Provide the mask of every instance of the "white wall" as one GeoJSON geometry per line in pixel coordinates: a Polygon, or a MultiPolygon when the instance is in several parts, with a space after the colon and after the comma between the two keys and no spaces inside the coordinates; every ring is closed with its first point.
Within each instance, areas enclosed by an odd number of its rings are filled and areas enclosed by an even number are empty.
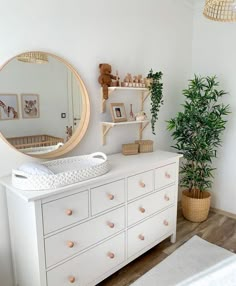
{"type": "Polygon", "coordinates": [[[212,190],[213,198],[213,206],[220,209],[236,214],[236,205],[235,176],[235,165],[236,153],[235,149],[236,135],[236,118],[235,114],[236,110],[236,83],[235,78],[236,48],[236,23],[222,23],[208,20],[202,16],[204,1],[196,1],[195,8],[194,24],[193,43],[193,73],[204,75],[216,75],[220,83],[220,88],[230,93],[224,97],[224,104],[230,104],[231,111],[223,138],[222,148],[219,149],[218,157],[214,164],[216,168],[214,183],[212,190]]]}
{"type": "MultiPolygon", "coordinates": [[[[109,132],[106,146],[101,147],[100,121],[109,115],[100,115],[100,88],[97,82],[98,74],[98,64],[102,62],[112,63],[113,73],[117,68],[122,79],[127,72],[146,75],[150,69],[163,71],[165,105],[161,109],[157,132],[157,136],[152,136],[150,130],[145,130],[144,137],[154,139],[158,148],[170,149],[170,135],[166,130],[166,120],[175,115],[181,99],[181,92],[191,72],[192,9],[188,1],[164,0],[126,0],[114,1],[102,0],[98,1],[90,0],[63,0],[59,1],[11,0],[5,1],[1,0],[0,26],[5,28],[0,29],[1,49],[0,64],[19,53],[29,50],[41,50],[51,52],[60,56],[71,62],[78,71],[85,83],[91,100],[91,118],[88,130],[80,145],[69,155],[89,153],[99,150],[108,153],[120,152],[122,144],[136,139],[138,131],[136,128],[118,128],[109,132]]],[[[12,286],[12,277],[10,273],[10,261],[9,240],[6,219],[6,208],[3,191],[0,195],[0,286],[12,286]]],[[[4,143],[0,143],[0,176],[10,173],[12,168],[30,159],[9,149],[4,143]]],[[[114,99],[120,102],[125,101],[127,105],[134,102],[136,98],[129,99],[128,95],[122,96],[114,95],[114,99]]]]}

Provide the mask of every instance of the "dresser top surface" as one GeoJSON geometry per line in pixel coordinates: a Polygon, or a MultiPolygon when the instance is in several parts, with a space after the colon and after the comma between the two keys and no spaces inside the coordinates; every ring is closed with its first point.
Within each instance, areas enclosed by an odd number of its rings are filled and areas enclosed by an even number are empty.
{"type": "Polygon", "coordinates": [[[111,155],[108,156],[108,160],[111,167],[110,171],[104,175],[96,177],[95,178],[68,185],[63,187],[48,190],[30,191],[24,191],[16,188],[12,185],[11,180],[11,176],[2,177],[0,180],[0,183],[10,191],[14,193],[23,199],[27,201],[35,201],[41,199],[46,198],[53,195],[58,194],[77,189],[80,190],[84,190],[88,188],[100,185],[126,177],[131,176],[137,173],[142,172],[153,169],[158,167],[176,162],[182,157],[182,155],[175,153],[158,150],[150,153],[140,153],[136,155],[125,156],[120,153],[111,155]]]}

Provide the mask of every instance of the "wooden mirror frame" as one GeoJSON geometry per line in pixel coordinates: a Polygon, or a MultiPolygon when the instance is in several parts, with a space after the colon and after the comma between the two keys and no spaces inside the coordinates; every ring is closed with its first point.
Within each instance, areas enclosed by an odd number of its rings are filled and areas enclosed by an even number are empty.
{"type": "Polygon", "coordinates": [[[20,151],[8,142],[8,141],[0,131],[0,138],[5,142],[12,148],[13,148],[18,152],[27,156],[43,159],[50,159],[58,157],[63,155],[69,152],[78,145],[78,144],[82,139],[86,132],[88,127],[90,116],[90,103],[88,94],[85,86],[81,78],[75,68],[69,63],[64,59],[58,56],[51,53],[39,51],[28,51],[15,56],[11,58],[0,67],[0,71],[12,60],[23,54],[28,53],[34,52],[43,54],[52,57],[65,64],[70,71],[71,71],[78,81],[81,87],[82,93],[82,109],[81,120],[78,126],[75,130],[74,133],[68,141],[62,146],[56,150],[47,153],[37,154],[30,154],[24,153],[20,151]]]}

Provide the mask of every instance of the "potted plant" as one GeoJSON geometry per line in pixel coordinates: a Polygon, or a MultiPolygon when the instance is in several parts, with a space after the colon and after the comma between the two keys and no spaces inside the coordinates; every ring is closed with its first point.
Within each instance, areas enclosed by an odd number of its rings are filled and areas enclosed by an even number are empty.
{"type": "Polygon", "coordinates": [[[229,105],[225,105],[218,101],[227,93],[222,90],[217,89],[219,84],[215,76],[200,77],[195,75],[194,79],[190,80],[189,87],[182,92],[186,99],[183,105],[183,111],[178,113],[176,117],[168,121],[167,129],[172,131],[172,136],[176,143],[173,147],[183,154],[184,159],[180,171],[180,186],[186,188],[182,193],[182,209],[184,217],[191,221],[198,222],[203,221],[207,219],[210,206],[210,202],[211,196],[208,190],[211,188],[213,175],[212,159],[217,156],[217,149],[221,144],[221,136],[226,124],[226,117],[229,113],[229,105]]]}
{"type": "Polygon", "coordinates": [[[163,83],[161,83],[162,75],[163,75],[162,72],[155,72],[155,74],[151,68],[147,76],[147,86],[150,92],[151,106],[150,113],[151,111],[151,122],[152,132],[155,136],[155,124],[158,119],[158,115],[160,108],[163,103],[163,92],[162,94],[163,87],[163,83]]]}

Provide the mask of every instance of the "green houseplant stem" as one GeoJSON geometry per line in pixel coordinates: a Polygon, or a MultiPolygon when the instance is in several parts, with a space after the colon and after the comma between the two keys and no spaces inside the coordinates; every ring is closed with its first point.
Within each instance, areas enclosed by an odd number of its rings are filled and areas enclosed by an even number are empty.
{"type": "Polygon", "coordinates": [[[150,92],[151,104],[151,110],[150,108],[151,116],[151,122],[152,132],[155,136],[155,124],[158,119],[158,115],[160,108],[163,103],[163,92],[162,94],[163,87],[163,83],[161,83],[162,75],[163,75],[162,72],[155,72],[154,74],[152,69],[151,69],[148,74],[146,78],[151,79],[150,84],[148,87],[150,92]]]}
{"type": "Polygon", "coordinates": [[[176,117],[168,121],[167,129],[172,132],[172,136],[176,143],[173,147],[182,153],[185,160],[180,170],[181,177],[180,184],[181,186],[186,188],[192,193],[191,197],[201,197],[201,192],[210,188],[211,188],[213,175],[212,159],[217,156],[217,149],[221,144],[221,136],[227,122],[225,118],[229,113],[229,105],[224,105],[223,103],[219,103],[219,99],[227,93],[218,89],[219,82],[217,81],[216,76],[199,77],[195,75],[194,79],[190,80],[188,88],[183,91],[183,95],[187,98],[186,99],[183,105],[183,111],[178,113],[176,117]]]}

